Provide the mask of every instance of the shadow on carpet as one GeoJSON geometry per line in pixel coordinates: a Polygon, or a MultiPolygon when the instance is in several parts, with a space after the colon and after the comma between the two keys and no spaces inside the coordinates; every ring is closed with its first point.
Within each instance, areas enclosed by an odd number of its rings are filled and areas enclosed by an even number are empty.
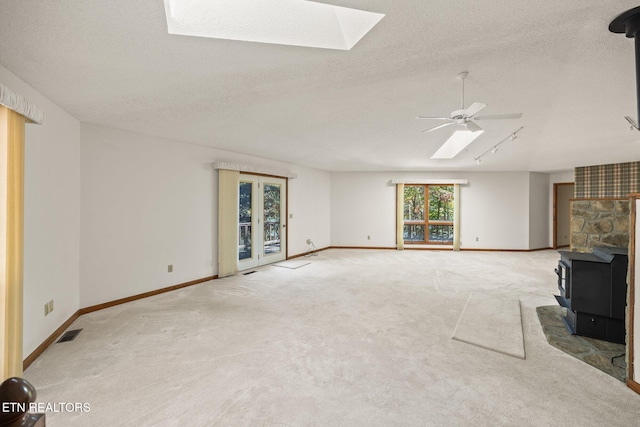
{"type": "Polygon", "coordinates": [[[469,296],[468,300],[455,328],[452,338],[456,340],[525,360],[525,353],[520,304],[519,299],[479,292],[472,292],[469,296]]]}
{"type": "Polygon", "coordinates": [[[626,382],[626,366],[625,355],[626,349],[624,344],[619,344],[571,334],[567,329],[562,319],[562,306],[542,306],[536,308],[537,315],[549,344],[570,355],[614,377],[622,382],[626,382]]]}

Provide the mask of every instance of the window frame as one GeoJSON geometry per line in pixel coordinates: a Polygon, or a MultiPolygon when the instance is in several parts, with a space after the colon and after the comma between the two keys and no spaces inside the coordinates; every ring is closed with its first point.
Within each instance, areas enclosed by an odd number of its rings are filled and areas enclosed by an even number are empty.
{"type": "MultiPolygon", "coordinates": [[[[424,187],[424,199],[425,203],[424,212],[424,219],[418,220],[408,220],[404,219],[404,193],[403,196],[403,216],[402,220],[403,228],[403,241],[405,245],[439,245],[450,246],[454,244],[453,230],[454,230],[455,211],[454,212],[453,219],[449,221],[445,220],[433,220],[429,219],[429,197],[430,187],[452,187],[452,194],[455,193],[455,185],[447,183],[437,184],[414,184],[408,183],[403,185],[405,190],[408,187],[424,187]],[[433,241],[429,240],[429,226],[452,226],[452,241],[433,241]],[[404,227],[408,225],[424,225],[424,240],[422,241],[408,240],[404,239],[404,227]]],[[[455,210],[455,198],[451,202],[455,210]]]]}

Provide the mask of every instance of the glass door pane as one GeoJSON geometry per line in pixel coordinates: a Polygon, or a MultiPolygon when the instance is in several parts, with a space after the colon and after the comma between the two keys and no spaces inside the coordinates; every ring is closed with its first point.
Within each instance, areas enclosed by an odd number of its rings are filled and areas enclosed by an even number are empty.
{"type": "Polygon", "coordinates": [[[404,191],[404,221],[420,221],[424,222],[425,216],[425,186],[405,186],[404,191]]]}
{"type": "Polygon", "coordinates": [[[276,184],[265,183],[263,187],[263,215],[264,233],[263,237],[264,255],[276,254],[281,252],[281,235],[280,231],[281,227],[281,186],[276,184]]]}
{"type": "Polygon", "coordinates": [[[267,264],[284,260],[286,255],[286,180],[274,177],[265,177],[247,174],[240,174],[239,184],[238,221],[238,269],[241,271],[267,264]]]}
{"type": "Polygon", "coordinates": [[[241,182],[239,184],[239,218],[238,259],[243,260],[252,258],[252,230],[253,182],[241,182]]]}
{"type": "Polygon", "coordinates": [[[453,213],[454,209],[453,200],[453,195],[454,191],[453,186],[429,186],[429,220],[446,221],[453,221],[453,213]]]}

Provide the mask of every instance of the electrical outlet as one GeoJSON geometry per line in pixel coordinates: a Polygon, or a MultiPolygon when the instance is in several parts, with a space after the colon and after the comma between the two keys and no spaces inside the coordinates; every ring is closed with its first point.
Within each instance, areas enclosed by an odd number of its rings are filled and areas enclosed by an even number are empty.
{"type": "Polygon", "coordinates": [[[54,300],[50,300],[52,301],[49,301],[48,306],[49,304],[49,312],[50,314],[53,310],[54,312],[54,300]]]}
{"type": "Polygon", "coordinates": [[[367,240],[370,240],[371,238],[371,237],[369,234],[367,237],[367,240]]]}
{"type": "Polygon", "coordinates": [[[477,243],[479,241],[479,237],[476,237],[475,241],[476,240],[477,243]]]}
{"type": "Polygon", "coordinates": [[[49,313],[49,303],[45,303],[44,306],[44,314],[46,317],[49,313]]]}
{"type": "Polygon", "coordinates": [[[173,265],[171,264],[169,265],[168,266],[168,271],[169,273],[173,272],[173,265]]]}

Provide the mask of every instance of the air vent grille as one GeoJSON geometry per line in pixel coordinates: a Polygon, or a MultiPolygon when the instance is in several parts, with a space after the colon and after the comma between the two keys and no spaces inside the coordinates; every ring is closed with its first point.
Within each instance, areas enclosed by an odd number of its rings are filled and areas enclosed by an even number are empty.
{"type": "Polygon", "coordinates": [[[62,336],[57,342],[58,343],[72,341],[75,339],[82,330],[83,329],[75,329],[77,330],[72,330],[65,332],[62,336]]]}

